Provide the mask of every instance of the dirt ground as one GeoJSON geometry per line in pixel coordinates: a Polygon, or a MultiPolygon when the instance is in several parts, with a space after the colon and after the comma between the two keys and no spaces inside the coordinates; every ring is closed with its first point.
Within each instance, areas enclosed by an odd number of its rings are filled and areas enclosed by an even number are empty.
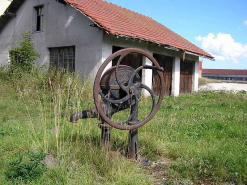
{"type": "Polygon", "coordinates": [[[230,83],[229,83],[210,83],[206,85],[200,87],[199,90],[218,90],[233,91],[240,91],[244,90],[247,91],[247,84],[230,83]]]}

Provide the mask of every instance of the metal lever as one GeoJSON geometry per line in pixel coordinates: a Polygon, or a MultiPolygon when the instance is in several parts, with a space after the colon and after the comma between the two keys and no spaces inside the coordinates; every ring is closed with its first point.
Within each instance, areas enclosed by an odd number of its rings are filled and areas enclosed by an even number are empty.
{"type": "Polygon", "coordinates": [[[144,68],[147,69],[151,69],[161,71],[162,71],[163,73],[164,69],[163,67],[152,66],[148,65],[144,65],[144,68]]]}

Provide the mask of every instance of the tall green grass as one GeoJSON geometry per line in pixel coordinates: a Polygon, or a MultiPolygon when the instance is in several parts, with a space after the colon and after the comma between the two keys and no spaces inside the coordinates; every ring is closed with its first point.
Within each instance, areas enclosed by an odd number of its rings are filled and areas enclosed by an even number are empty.
{"type": "MultiPolygon", "coordinates": [[[[151,174],[156,170],[151,167],[143,168],[136,162],[126,159],[125,154],[127,146],[128,132],[112,129],[111,141],[112,147],[110,152],[106,152],[100,145],[100,131],[97,119],[80,120],[76,125],[69,122],[70,113],[93,108],[92,86],[87,80],[81,81],[74,75],[64,73],[61,81],[60,72],[55,80],[51,80],[53,75],[41,70],[26,74],[18,79],[12,79],[6,78],[6,73],[1,69],[0,76],[0,167],[0,178],[2,184],[11,184],[15,183],[24,184],[152,184],[154,180],[151,174]],[[50,167],[37,178],[29,180],[7,178],[6,174],[10,168],[13,156],[31,151],[41,151],[55,157],[56,164],[50,167]],[[51,129],[59,131],[51,133],[51,129]],[[52,81],[52,91],[49,86],[52,81]]],[[[233,182],[239,184],[247,184],[247,140],[246,136],[247,130],[247,93],[243,91],[238,94],[222,92],[201,92],[189,95],[182,95],[178,98],[170,97],[165,97],[157,114],[149,123],[139,129],[139,154],[152,160],[168,158],[173,161],[167,172],[161,175],[170,182],[184,182],[188,180],[198,183],[208,182],[213,183],[233,182]]],[[[139,111],[141,120],[149,113],[151,105],[150,99],[142,98],[139,111]]],[[[128,111],[116,115],[116,119],[122,120],[128,113],[128,111]]]]}
{"type": "MultiPolygon", "coordinates": [[[[92,95],[92,88],[87,81],[80,81],[75,75],[64,75],[63,79],[61,84],[59,76],[53,83],[53,91],[49,87],[49,80],[46,73],[38,70],[34,73],[26,74],[20,79],[1,79],[0,98],[0,120],[1,118],[0,130],[4,133],[0,137],[1,158],[0,163],[1,169],[0,174],[1,184],[8,184],[16,183],[25,184],[150,184],[151,180],[141,170],[139,164],[127,160],[122,154],[124,149],[116,148],[122,144],[115,142],[113,143],[114,147],[112,152],[107,152],[100,146],[100,130],[98,126],[99,121],[95,119],[89,120],[83,120],[76,124],[69,123],[69,118],[71,113],[94,107],[92,95]],[[45,172],[41,176],[30,181],[19,179],[8,179],[6,175],[12,161],[12,157],[20,154],[24,154],[28,151],[38,151],[41,150],[47,154],[52,154],[56,159],[56,164],[45,172]],[[58,131],[52,134],[50,130],[55,127],[58,131]]],[[[123,139],[127,141],[127,137],[123,139]]]]}

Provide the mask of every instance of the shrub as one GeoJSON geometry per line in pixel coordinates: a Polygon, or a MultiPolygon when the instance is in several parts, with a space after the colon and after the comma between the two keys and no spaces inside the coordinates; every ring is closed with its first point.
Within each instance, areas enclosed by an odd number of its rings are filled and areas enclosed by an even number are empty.
{"type": "Polygon", "coordinates": [[[10,57],[10,66],[9,64],[10,75],[17,75],[18,77],[24,72],[31,72],[34,66],[34,61],[39,57],[40,57],[39,53],[35,51],[31,36],[31,32],[30,31],[26,31],[28,32],[23,33],[23,39],[19,47],[15,47],[10,49],[9,51],[10,57]]]}

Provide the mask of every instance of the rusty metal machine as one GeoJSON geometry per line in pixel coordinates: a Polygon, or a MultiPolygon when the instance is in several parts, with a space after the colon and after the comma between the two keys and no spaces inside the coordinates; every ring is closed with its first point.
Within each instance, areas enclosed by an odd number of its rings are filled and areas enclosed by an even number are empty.
{"type": "Polygon", "coordinates": [[[116,52],[107,58],[99,69],[94,82],[93,95],[94,96],[95,108],[72,114],[70,120],[72,122],[77,122],[78,119],[93,118],[98,118],[103,122],[98,125],[101,129],[101,137],[102,143],[108,151],[110,147],[110,136],[111,128],[115,128],[123,130],[129,130],[128,153],[128,157],[137,159],[138,155],[138,128],[142,126],[152,119],[158,110],[163,98],[164,92],[163,88],[164,80],[162,71],[164,70],[152,56],[140,49],[128,48],[130,49],[124,49],[116,52]],[[161,86],[159,96],[155,97],[153,91],[146,85],[142,81],[138,72],[145,69],[156,70],[159,76],[161,86]],[[139,100],[142,94],[143,89],[149,92],[152,102],[151,112],[146,117],[146,118],[140,121],[138,118],[138,110],[139,100]],[[123,58],[132,53],[138,53],[149,59],[152,63],[152,65],[142,65],[135,69],[126,65],[120,65],[123,58]],[[113,114],[126,109],[130,109],[128,118],[122,121],[116,121],[112,120],[113,114]],[[106,70],[107,65],[115,59],[117,59],[117,65],[106,70]],[[158,98],[157,103],[155,98],[158,98]]]}

